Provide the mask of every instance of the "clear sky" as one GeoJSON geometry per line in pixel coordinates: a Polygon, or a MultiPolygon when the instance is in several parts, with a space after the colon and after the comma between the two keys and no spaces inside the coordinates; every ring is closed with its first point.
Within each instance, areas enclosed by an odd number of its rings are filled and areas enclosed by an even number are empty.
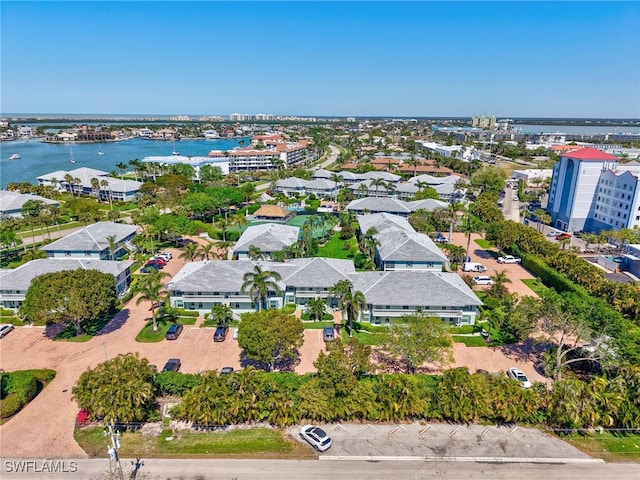
{"type": "Polygon", "coordinates": [[[15,2],[1,1],[1,112],[6,113],[201,114],[260,113],[306,115],[405,116],[470,116],[478,113],[505,116],[640,118],[640,4],[636,2],[316,2],[15,2]]]}

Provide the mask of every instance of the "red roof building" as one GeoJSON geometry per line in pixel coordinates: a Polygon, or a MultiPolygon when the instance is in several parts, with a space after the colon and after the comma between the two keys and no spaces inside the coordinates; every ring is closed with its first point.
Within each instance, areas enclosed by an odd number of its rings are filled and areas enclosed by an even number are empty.
{"type": "Polygon", "coordinates": [[[585,161],[593,160],[596,161],[603,161],[612,160],[617,161],[618,157],[604,152],[600,150],[590,147],[586,147],[588,148],[583,148],[566,153],[561,156],[565,157],[585,161]]]}

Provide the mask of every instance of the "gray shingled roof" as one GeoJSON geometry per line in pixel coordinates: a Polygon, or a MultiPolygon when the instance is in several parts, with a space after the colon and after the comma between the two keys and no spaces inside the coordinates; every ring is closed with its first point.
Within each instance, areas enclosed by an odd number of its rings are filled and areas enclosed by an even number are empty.
{"type": "Polygon", "coordinates": [[[274,252],[291,245],[298,240],[300,227],[290,226],[274,223],[263,224],[251,226],[246,229],[238,240],[234,248],[235,252],[247,252],[252,245],[259,248],[265,252],[274,252]]]}
{"type": "Polygon", "coordinates": [[[440,208],[444,208],[448,206],[448,203],[440,200],[430,199],[421,200],[411,201],[405,203],[412,212],[414,212],[422,209],[431,212],[440,208]]]}
{"type": "Polygon", "coordinates": [[[33,260],[12,270],[4,270],[0,272],[0,288],[3,290],[17,290],[26,291],[35,277],[47,273],[69,270],[85,269],[86,270],[96,270],[106,273],[111,274],[115,277],[125,271],[133,262],[129,261],[112,261],[92,259],[87,260],[83,259],[51,258],[33,260]]]}
{"type": "Polygon", "coordinates": [[[357,273],[351,276],[355,288],[363,292],[368,304],[379,305],[406,305],[410,306],[457,307],[468,305],[483,305],[479,299],[457,274],[425,271],[403,271],[371,272],[357,273]]]}
{"type": "Polygon", "coordinates": [[[115,235],[115,243],[119,242],[136,231],[138,227],[135,225],[122,224],[111,222],[98,222],[68,235],[43,247],[43,250],[47,252],[54,251],[66,251],[70,250],[89,251],[103,251],[109,247],[109,241],[106,239],[111,235],[115,235]]]}
{"type": "Polygon", "coordinates": [[[330,287],[334,285],[341,280],[348,280],[348,274],[355,273],[353,262],[349,260],[322,258],[310,258],[291,260],[285,263],[298,266],[299,268],[286,277],[283,274],[283,282],[287,285],[299,287],[306,286],[319,288],[330,287]]]}
{"type": "Polygon", "coordinates": [[[421,233],[398,230],[386,230],[375,235],[376,238],[379,242],[377,249],[382,260],[387,261],[440,262],[448,264],[448,259],[429,237],[421,233]]]}
{"type": "Polygon", "coordinates": [[[403,177],[388,172],[380,171],[371,171],[359,175],[360,180],[371,180],[381,178],[386,181],[393,182],[397,182],[403,177]]]}
{"type": "Polygon", "coordinates": [[[0,190],[0,213],[3,213],[11,211],[21,210],[23,205],[30,200],[40,201],[48,205],[59,205],[59,202],[40,196],[0,190]]]}
{"type": "Polygon", "coordinates": [[[403,217],[387,213],[376,213],[374,214],[358,215],[357,220],[359,224],[360,231],[366,233],[371,228],[375,228],[380,233],[390,228],[399,228],[406,231],[413,232],[415,231],[409,222],[403,217]]]}
{"type": "Polygon", "coordinates": [[[368,210],[372,212],[404,213],[410,213],[411,211],[405,204],[403,201],[387,197],[366,197],[354,200],[347,206],[347,210],[357,210],[361,211],[368,210]]]}

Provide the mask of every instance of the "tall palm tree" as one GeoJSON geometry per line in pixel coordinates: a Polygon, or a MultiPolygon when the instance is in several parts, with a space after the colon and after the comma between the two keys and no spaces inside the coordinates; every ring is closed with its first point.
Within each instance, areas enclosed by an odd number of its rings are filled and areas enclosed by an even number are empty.
{"type": "Polygon", "coordinates": [[[107,235],[106,239],[108,243],[109,252],[109,256],[111,260],[114,260],[114,255],[116,248],[116,235],[107,235]]]}
{"type": "Polygon", "coordinates": [[[100,181],[100,187],[106,191],[107,193],[110,205],[110,209],[113,210],[112,193],[110,187],[109,181],[105,179],[104,179],[100,181]]]}
{"type": "Polygon", "coordinates": [[[127,164],[123,162],[120,162],[115,165],[120,171],[122,181],[124,178],[124,176],[123,176],[126,171],[128,167],[128,165],[127,164]]]}
{"type": "Polygon", "coordinates": [[[211,309],[210,317],[209,318],[215,321],[218,326],[224,326],[233,319],[233,312],[232,308],[228,305],[214,305],[211,309]]]}
{"type": "Polygon", "coordinates": [[[90,181],[92,189],[92,193],[96,196],[96,199],[99,203],[100,199],[99,196],[100,182],[97,178],[93,177],[90,181]]]}
{"type": "Polygon", "coordinates": [[[163,291],[164,286],[161,279],[170,275],[165,272],[161,272],[157,271],[156,273],[151,273],[141,278],[138,284],[138,291],[139,295],[136,301],[136,306],[145,301],[149,301],[151,304],[153,327],[153,331],[158,331],[157,315],[157,311],[160,307],[160,303],[167,299],[170,293],[164,290],[163,291]]]}
{"type": "Polygon", "coordinates": [[[209,260],[210,256],[215,259],[221,258],[220,257],[216,252],[211,250],[215,244],[210,242],[206,243],[208,244],[198,246],[198,253],[201,257],[202,260],[209,260]]]}
{"type": "Polygon", "coordinates": [[[267,308],[266,301],[270,290],[274,291],[278,296],[282,293],[277,282],[281,280],[281,276],[278,272],[266,270],[264,272],[260,266],[255,264],[253,272],[246,273],[243,277],[243,283],[241,287],[241,292],[246,293],[248,292],[252,300],[258,304],[258,312],[264,307],[267,308]]]}
{"type": "Polygon", "coordinates": [[[349,337],[352,337],[353,325],[353,319],[361,313],[366,307],[366,300],[364,294],[360,291],[353,291],[353,284],[347,280],[341,280],[330,288],[330,292],[334,297],[338,298],[338,306],[342,312],[343,320],[345,312],[346,314],[349,326],[349,337]]]}
{"type": "Polygon", "coordinates": [[[73,197],[75,197],[75,192],[73,186],[74,179],[72,175],[70,174],[66,174],[64,177],[65,182],[68,184],[70,192],[71,192],[73,197]]]}
{"type": "Polygon", "coordinates": [[[371,179],[370,186],[375,188],[376,195],[378,193],[379,189],[381,189],[385,190],[385,195],[387,191],[387,182],[382,178],[376,178],[372,180],[371,179]]]}
{"type": "Polygon", "coordinates": [[[254,245],[250,245],[248,249],[248,255],[249,259],[256,261],[257,260],[264,260],[265,258],[265,253],[258,247],[254,245]]]}

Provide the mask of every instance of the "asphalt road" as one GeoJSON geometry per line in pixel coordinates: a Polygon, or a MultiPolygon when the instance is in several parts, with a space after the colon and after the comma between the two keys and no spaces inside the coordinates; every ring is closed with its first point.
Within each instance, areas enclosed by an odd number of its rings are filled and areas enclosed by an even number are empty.
{"type": "MultiPolygon", "coordinates": [[[[381,461],[377,462],[365,461],[272,460],[215,460],[203,459],[191,460],[157,459],[145,460],[136,477],[129,477],[132,470],[131,460],[122,460],[124,478],[135,478],[147,480],[298,480],[303,478],[341,480],[365,480],[388,479],[400,480],[484,478],[495,480],[525,480],[556,479],[599,480],[611,478],[618,480],[638,480],[638,464],[595,464],[591,463],[555,464],[531,464],[527,463],[509,464],[470,462],[381,461]]],[[[104,459],[86,459],[68,460],[57,464],[59,470],[65,468],[67,472],[55,473],[41,471],[51,467],[56,461],[51,461],[46,467],[43,460],[35,460],[30,464],[18,464],[16,460],[2,459],[2,479],[48,480],[53,479],[66,479],[89,480],[119,478],[115,476],[108,476],[108,461],[104,459]],[[21,465],[23,473],[12,472],[21,465]]]]}

